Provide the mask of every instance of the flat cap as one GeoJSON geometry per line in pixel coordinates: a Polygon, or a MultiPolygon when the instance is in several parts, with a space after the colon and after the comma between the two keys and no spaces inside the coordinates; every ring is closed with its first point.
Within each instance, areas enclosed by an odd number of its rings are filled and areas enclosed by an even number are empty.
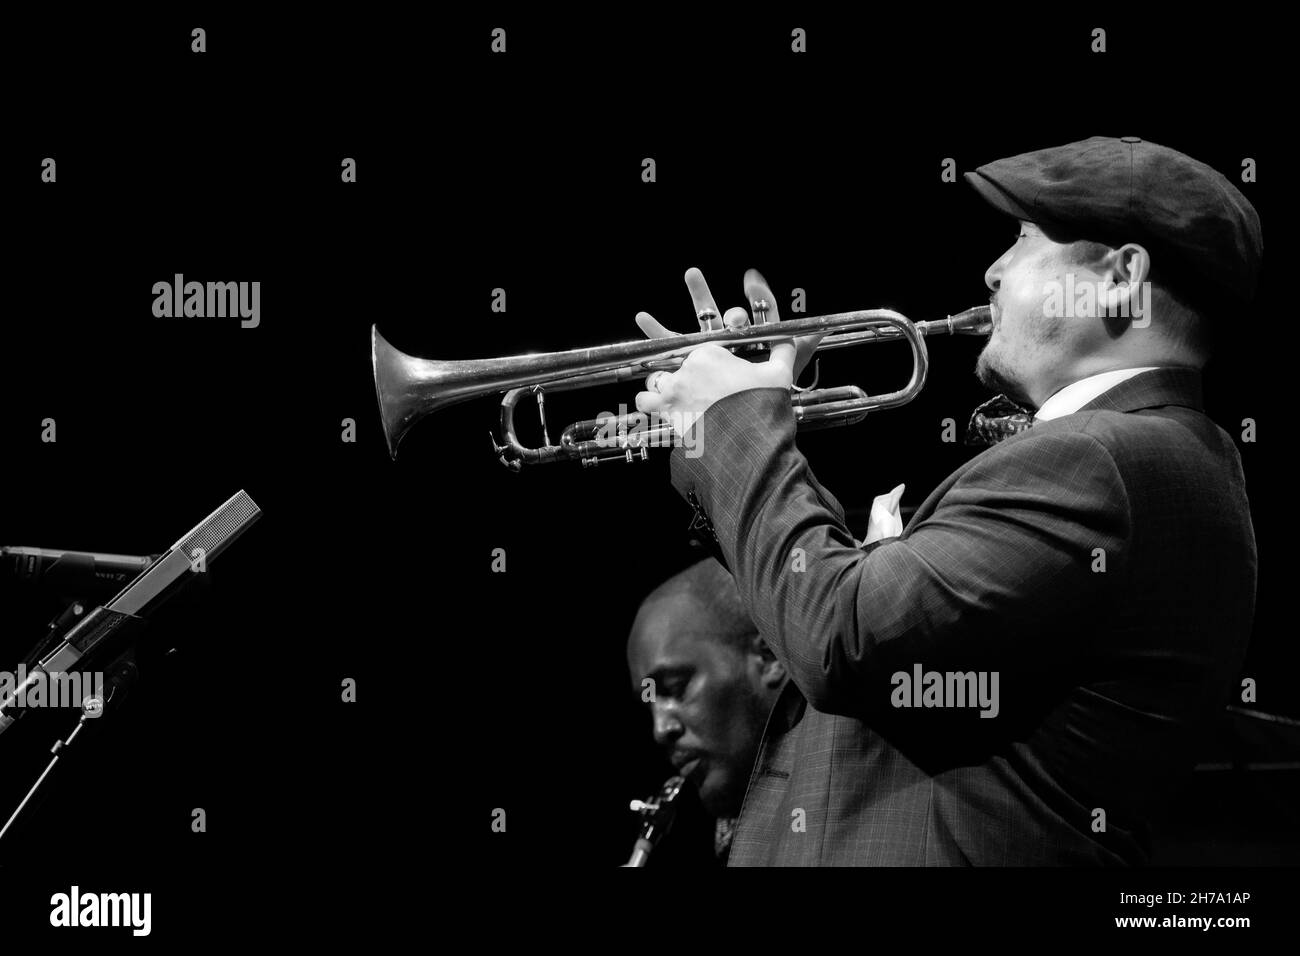
{"type": "Polygon", "coordinates": [[[1087,239],[1108,243],[1137,242],[1147,246],[1153,257],[1153,277],[1174,272],[1198,282],[1207,280],[1229,298],[1247,302],[1255,295],[1262,256],[1262,238],[1258,213],[1244,195],[1220,172],[1178,151],[1129,136],[1119,138],[1099,137],[1000,159],[965,174],[968,181],[995,208],[1014,217],[1035,223],[1064,240],[1087,239]]]}

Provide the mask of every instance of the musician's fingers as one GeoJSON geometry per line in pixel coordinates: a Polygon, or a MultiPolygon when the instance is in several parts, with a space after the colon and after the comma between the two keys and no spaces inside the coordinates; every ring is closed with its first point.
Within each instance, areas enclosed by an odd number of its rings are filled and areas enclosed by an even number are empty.
{"type": "Polygon", "coordinates": [[[664,401],[663,396],[657,393],[649,391],[643,391],[636,395],[635,403],[637,411],[648,415],[660,413],[664,405],[664,401]]]}
{"type": "Polygon", "coordinates": [[[746,328],[750,323],[750,317],[748,311],[742,307],[734,307],[728,310],[723,317],[723,325],[729,329],[746,328]]]}
{"type": "Polygon", "coordinates": [[[794,340],[788,339],[770,343],[770,352],[767,365],[782,386],[788,386],[794,383],[797,352],[794,340]]]}
{"type": "Polygon", "coordinates": [[[758,270],[751,269],[746,271],[743,282],[746,298],[754,312],[754,323],[759,324],[776,322],[780,320],[779,310],[777,306],[776,297],[758,270]]]}
{"type": "Polygon", "coordinates": [[[686,271],[684,278],[689,292],[701,331],[717,330],[723,328],[722,317],[703,275],[699,269],[692,267],[686,271]],[[711,317],[700,318],[700,313],[706,310],[712,313],[711,317]]]}
{"type": "MultiPolygon", "coordinates": [[[[781,320],[775,296],[763,277],[756,269],[746,270],[743,281],[746,298],[754,312],[753,321],[755,325],[776,323],[781,320]]],[[[785,384],[793,384],[797,371],[801,369],[803,362],[799,361],[800,355],[793,340],[771,343],[768,362],[773,372],[785,384]],[[789,374],[789,383],[782,380],[785,374],[789,374]]]]}
{"type": "Polygon", "coordinates": [[[681,334],[666,328],[649,314],[645,312],[639,312],[636,316],[636,322],[646,336],[650,338],[662,338],[675,336],[681,334]]]}
{"type": "Polygon", "coordinates": [[[662,394],[668,391],[674,373],[664,370],[656,370],[649,373],[645,380],[645,384],[646,390],[653,393],[662,394]]]}
{"type": "MultiPolygon", "coordinates": [[[[780,314],[776,298],[767,282],[757,270],[751,269],[745,273],[744,282],[746,296],[755,311],[754,323],[780,321],[780,314]],[[766,304],[766,310],[759,310],[754,303],[766,304]]],[[[800,336],[794,340],[794,352],[792,365],[794,380],[798,378],[816,351],[823,335],[800,336]]],[[[787,348],[774,346],[773,354],[781,354],[784,360],[787,348]]]]}

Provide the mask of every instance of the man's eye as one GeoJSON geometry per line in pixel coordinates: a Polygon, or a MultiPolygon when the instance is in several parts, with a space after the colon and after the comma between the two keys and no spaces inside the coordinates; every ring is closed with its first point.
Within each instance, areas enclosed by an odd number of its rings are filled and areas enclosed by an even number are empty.
{"type": "Polygon", "coordinates": [[[679,678],[670,678],[663,681],[660,686],[662,696],[669,697],[675,699],[681,699],[686,689],[688,683],[685,679],[679,678]]]}

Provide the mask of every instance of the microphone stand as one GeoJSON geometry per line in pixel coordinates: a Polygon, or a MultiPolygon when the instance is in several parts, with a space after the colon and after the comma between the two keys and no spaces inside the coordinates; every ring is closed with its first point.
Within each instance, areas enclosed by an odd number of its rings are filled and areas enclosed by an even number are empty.
{"type": "Polygon", "coordinates": [[[24,661],[29,666],[40,661],[61,637],[67,633],[84,615],[89,603],[81,597],[73,597],[64,610],[51,620],[47,626],[45,634],[35,648],[24,661]]]}
{"type": "MultiPolygon", "coordinates": [[[[67,739],[58,739],[51,750],[54,757],[0,832],[1,840],[87,724],[87,720],[101,717],[110,701],[121,696],[139,678],[133,651],[136,634],[163,603],[198,577],[206,579],[201,571],[261,517],[261,510],[244,490],[239,491],[173,544],[163,556],[151,561],[111,600],[94,608],[57,640],[46,634],[39,647],[49,652],[39,658],[38,670],[48,675],[67,672],[74,667],[80,669],[90,663],[92,653],[114,658],[108,683],[110,690],[107,698],[90,697],[84,701],[81,719],[67,739]],[[192,562],[196,555],[203,555],[204,563],[197,568],[192,562]]],[[[0,703],[6,711],[34,679],[30,674],[22,686],[0,703]]],[[[0,733],[16,720],[0,710],[0,733]]],[[[71,609],[74,618],[80,616],[77,603],[71,609]]]]}
{"type": "MultiPolygon", "coordinates": [[[[51,649],[59,643],[62,639],[84,616],[88,607],[92,606],[83,597],[72,597],[63,611],[50,620],[43,635],[33,649],[23,660],[23,666],[30,669],[39,663],[51,649]]],[[[14,715],[14,721],[20,720],[26,714],[26,709],[18,709],[14,715]]]]}
{"type": "Polygon", "coordinates": [[[108,704],[115,701],[119,704],[139,678],[139,670],[134,660],[134,648],[129,648],[112,665],[105,683],[105,694],[104,698],[90,697],[84,702],[78,722],[66,739],[57,738],[51,749],[53,756],[49,763],[0,830],[0,842],[8,833],[19,816],[32,800],[62,758],[86,727],[88,721],[101,719],[108,713],[108,704]]]}

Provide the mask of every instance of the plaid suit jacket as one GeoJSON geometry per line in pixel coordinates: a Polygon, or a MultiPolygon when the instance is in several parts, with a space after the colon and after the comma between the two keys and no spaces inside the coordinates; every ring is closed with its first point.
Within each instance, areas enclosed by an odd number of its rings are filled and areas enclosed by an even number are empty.
{"type": "Polygon", "coordinates": [[[1161,368],[1122,381],[1074,414],[1041,423],[977,455],[935,489],[899,536],[861,549],[845,526],[840,504],[819,484],[795,445],[795,421],[784,389],[754,389],[719,400],[695,425],[698,457],[672,452],[673,483],[709,526],[759,630],[788,669],[791,679],[769,718],[732,845],[730,865],[984,865],[1117,864],[1143,862],[1149,849],[1145,822],[1191,759],[1191,744],[1224,703],[1242,660],[1253,617],[1257,559],[1239,455],[1231,439],[1201,412],[1200,374],[1192,369],[1161,368]],[[997,707],[925,707],[895,676],[933,673],[997,675],[997,707]]]}

